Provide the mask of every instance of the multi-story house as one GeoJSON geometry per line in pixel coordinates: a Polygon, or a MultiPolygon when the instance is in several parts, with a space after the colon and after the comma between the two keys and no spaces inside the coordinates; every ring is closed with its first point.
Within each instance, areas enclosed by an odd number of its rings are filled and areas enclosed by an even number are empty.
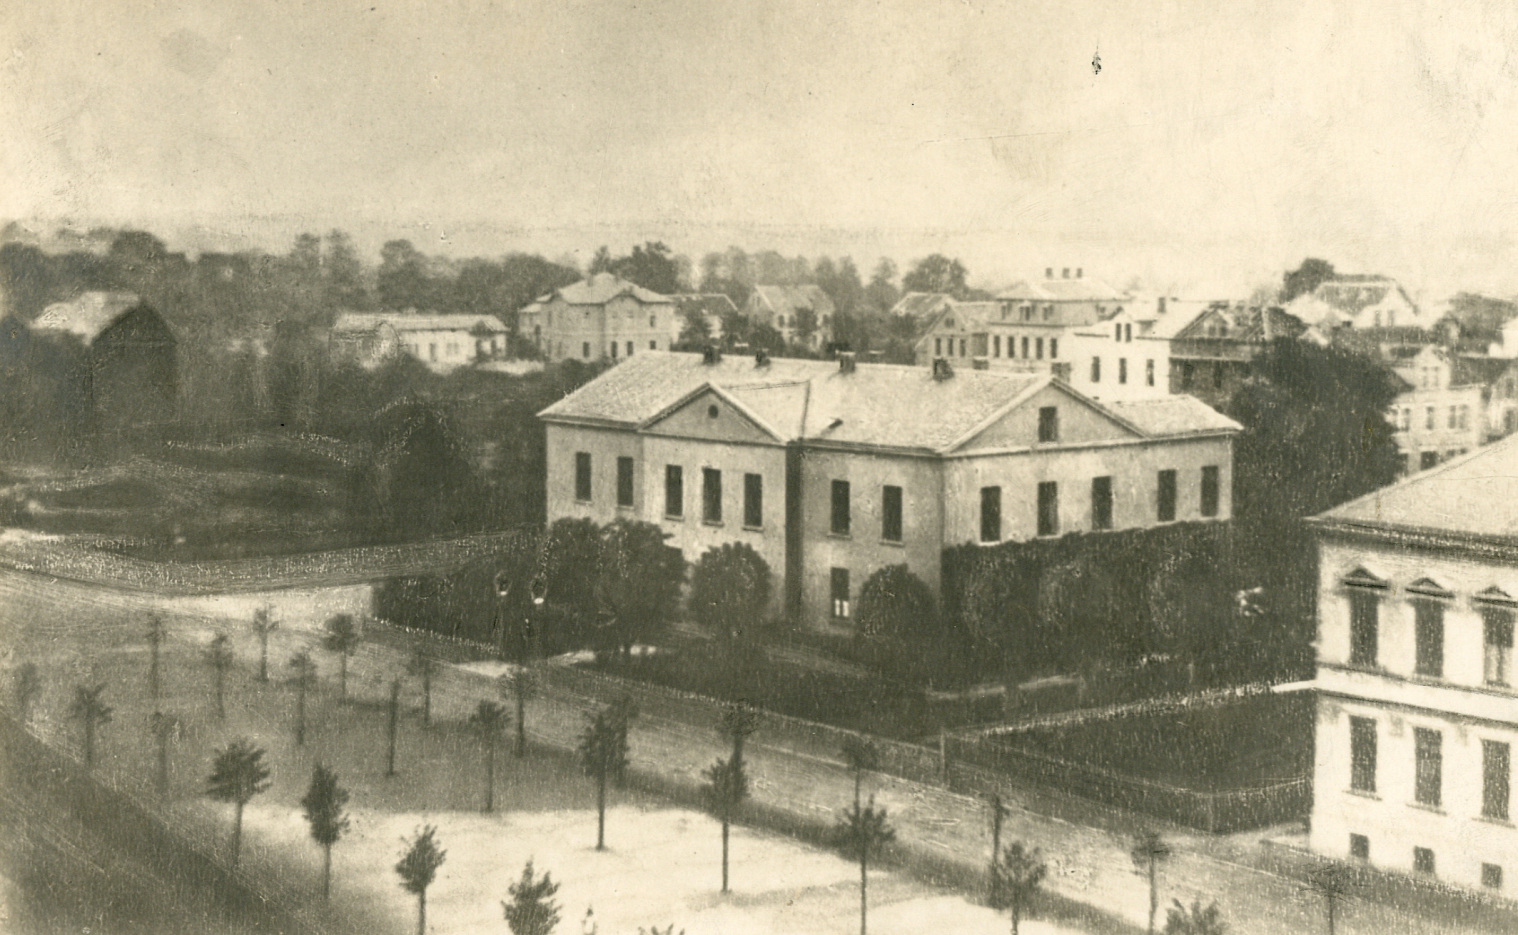
{"type": "Polygon", "coordinates": [[[1170,343],[1170,385],[1173,392],[1191,394],[1217,408],[1223,408],[1249,376],[1253,359],[1276,338],[1299,338],[1305,330],[1304,324],[1279,308],[1215,301],[1175,332],[1170,343]]]}
{"type": "Polygon", "coordinates": [[[755,324],[768,324],[776,329],[787,344],[798,344],[814,350],[824,349],[832,342],[834,303],[820,287],[814,284],[796,285],[756,285],[743,309],[744,314],[755,324]]]}
{"type": "Polygon", "coordinates": [[[1310,520],[1317,534],[1319,566],[1316,746],[1309,844],[1317,853],[1507,895],[1518,870],[1518,835],[1511,806],[1512,754],[1518,739],[1518,679],[1513,670],[1513,636],[1518,607],[1518,438],[1510,438],[1410,477],[1310,520]]]}
{"type": "Polygon", "coordinates": [[[539,414],[547,428],[547,518],[584,517],[604,524],[623,516],[658,524],[691,562],[713,546],[744,541],[765,557],[775,577],[773,612],[804,626],[848,632],[859,589],[872,572],[903,563],[936,590],[944,547],[1150,526],[1186,520],[1227,520],[1231,513],[1232,439],[1239,426],[1188,396],[1098,403],[1047,373],[956,368],[945,360],[928,367],[857,364],[849,354],[834,362],[709,354],[638,354],[539,414]]]}
{"type": "Polygon", "coordinates": [[[338,316],[329,334],[329,352],[334,360],[354,362],[365,368],[372,368],[403,354],[413,357],[435,371],[444,372],[469,364],[502,356],[506,353],[508,329],[495,316],[458,314],[421,314],[413,311],[396,313],[346,313],[338,316]]]}
{"type": "Polygon", "coordinates": [[[1394,431],[1395,440],[1408,472],[1424,470],[1486,442],[1485,403],[1493,363],[1503,370],[1506,362],[1462,358],[1435,344],[1421,347],[1395,349],[1392,369],[1404,388],[1394,401],[1387,414],[1394,431]]]}
{"type": "Polygon", "coordinates": [[[566,359],[591,360],[618,360],[646,350],[665,351],[678,341],[684,321],[672,299],[622,279],[609,272],[602,272],[541,297],[518,312],[518,335],[531,343],[551,362],[566,359]]]}
{"type": "Polygon", "coordinates": [[[1311,292],[1295,296],[1284,310],[1307,325],[1328,327],[1347,326],[1357,330],[1411,328],[1432,329],[1437,315],[1421,308],[1397,281],[1388,276],[1372,275],[1339,275],[1323,281],[1311,292]]]}

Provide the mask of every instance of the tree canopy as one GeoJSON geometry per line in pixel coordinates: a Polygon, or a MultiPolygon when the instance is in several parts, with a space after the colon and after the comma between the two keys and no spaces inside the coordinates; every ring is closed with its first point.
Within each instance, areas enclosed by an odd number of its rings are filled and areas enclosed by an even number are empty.
{"type": "Polygon", "coordinates": [[[1283,274],[1283,284],[1279,299],[1283,303],[1289,302],[1299,295],[1312,292],[1323,282],[1336,276],[1332,263],[1316,258],[1306,258],[1297,269],[1288,271],[1283,274]]]}

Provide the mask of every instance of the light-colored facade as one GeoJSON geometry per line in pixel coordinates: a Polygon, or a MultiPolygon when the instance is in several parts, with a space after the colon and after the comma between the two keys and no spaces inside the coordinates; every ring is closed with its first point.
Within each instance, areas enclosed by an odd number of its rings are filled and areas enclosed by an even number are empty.
{"type": "Polygon", "coordinates": [[[659,524],[689,561],[725,542],[746,542],[760,552],[774,573],[773,611],[806,626],[847,631],[859,589],[870,575],[884,566],[903,564],[936,589],[943,547],[1227,517],[1231,515],[1233,423],[1189,397],[1097,403],[1047,374],[789,360],[646,353],[624,363],[547,410],[547,518],[586,517],[605,524],[621,516],[659,524]]]}
{"type": "Polygon", "coordinates": [[[1518,836],[1511,810],[1511,755],[1518,743],[1518,696],[1511,652],[1518,591],[1518,439],[1510,439],[1412,477],[1313,519],[1319,538],[1318,704],[1310,846],[1321,854],[1510,896],[1518,869],[1518,836]]]}
{"type": "Polygon", "coordinates": [[[645,351],[666,351],[679,340],[683,322],[671,297],[652,292],[605,271],[539,298],[518,313],[519,337],[534,344],[549,362],[567,359],[590,360],[620,360],[645,351]]]}
{"type": "Polygon", "coordinates": [[[466,365],[502,357],[507,353],[507,329],[501,321],[491,316],[463,315],[430,315],[411,312],[388,314],[345,313],[338,317],[329,335],[329,349],[333,359],[351,361],[365,368],[373,368],[401,354],[413,357],[435,371],[444,372],[466,365]]]}
{"type": "Polygon", "coordinates": [[[1469,376],[1469,368],[1460,367],[1458,359],[1443,348],[1430,345],[1419,349],[1392,368],[1406,388],[1396,398],[1386,415],[1394,430],[1394,438],[1407,472],[1423,470],[1475,448],[1485,442],[1485,387],[1478,383],[1467,383],[1458,378],[1469,376]]]}
{"type": "Polygon", "coordinates": [[[792,285],[756,285],[742,311],[755,324],[766,324],[775,328],[787,344],[798,344],[813,350],[826,349],[832,341],[835,304],[820,287],[814,284],[792,285]]]}
{"type": "Polygon", "coordinates": [[[1432,310],[1424,311],[1395,279],[1378,275],[1343,275],[1324,280],[1314,291],[1297,296],[1286,306],[1285,311],[1308,325],[1329,327],[1346,326],[1359,330],[1389,328],[1412,328],[1431,329],[1439,317],[1432,310]]]}

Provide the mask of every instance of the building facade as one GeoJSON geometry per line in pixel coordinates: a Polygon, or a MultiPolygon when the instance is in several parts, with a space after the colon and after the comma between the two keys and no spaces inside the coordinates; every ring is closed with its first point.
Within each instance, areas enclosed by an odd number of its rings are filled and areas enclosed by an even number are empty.
{"type": "Polygon", "coordinates": [[[518,315],[519,338],[532,343],[547,360],[619,360],[644,351],[668,351],[679,339],[684,321],[671,297],[648,290],[606,271],[554,291],[523,308],[518,315]]]}
{"type": "Polygon", "coordinates": [[[1424,470],[1478,447],[1486,441],[1486,387],[1481,367],[1471,366],[1442,347],[1430,345],[1410,350],[1406,357],[1394,362],[1393,370],[1404,387],[1386,415],[1394,430],[1394,437],[1407,472],[1424,470]]]}
{"type": "Polygon", "coordinates": [[[540,414],[547,427],[547,518],[584,517],[603,524],[624,517],[658,524],[691,563],[710,547],[745,541],[764,557],[775,577],[772,612],[813,628],[849,632],[859,588],[877,569],[902,563],[936,589],[943,548],[968,542],[992,544],[1075,532],[1136,528],[1188,520],[1226,520],[1231,514],[1233,423],[1190,397],[1098,403],[1048,374],[857,364],[848,355],[838,362],[646,353],[625,362],[540,414]]]}
{"type": "Polygon", "coordinates": [[[1513,671],[1513,631],[1518,604],[1518,439],[1508,439],[1400,482],[1313,519],[1320,546],[1318,696],[1311,847],[1320,854],[1506,895],[1511,893],[1518,868],[1518,837],[1511,811],[1512,752],[1518,741],[1518,682],[1513,671]]]}
{"type": "Polygon", "coordinates": [[[1357,330],[1409,328],[1432,329],[1437,317],[1433,312],[1422,309],[1396,280],[1382,275],[1369,274],[1365,275],[1338,275],[1323,281],[1311,292],[1295,296],[1284,310],[1307,325],[1333,327],[1346,326],[1357,330]]]}
{"type": "Polygon", "coordinates": [[[1215,301],[1175,332],[1170,344],[1170,385],[1173,392],[1190,394],[1217,408],[1223,408],[1249,377],[1253,359],[1278,338],[1299,338],[1306,329],[1304,324],[1278,308],[1215,301]]]}
{"type": "Polygon", "coordinates": [[[835,304],[820,287],[814,284],[792,285],[756,285],[743,309],[745,315],[755,324],[766,324],[775,328],[787,344],[797,344],[813,350],[826,349],[832,341],[835,304]]]}
{"type": "Polygon", "coordinates": [[[418,360],[434,371],[443,372],[474,363],[506,356],[508,330],[500,320],[492,316],[476,315],[438,315],[403,312],[374,314],[346,313],[338,316],[329,335],[329,353],[334,360],[354,362],[369,370],[403,354],[418,360]]]}

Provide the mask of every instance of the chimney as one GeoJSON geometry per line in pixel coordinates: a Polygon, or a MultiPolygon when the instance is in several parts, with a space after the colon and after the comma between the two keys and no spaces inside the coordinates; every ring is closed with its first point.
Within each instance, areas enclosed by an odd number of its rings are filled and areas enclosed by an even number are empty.
{"type": "Polygon", "coordinates": [[[1054,270],[1051,266],[1046,269],[1046,279],[1053,279],[1054,270]]]}
{"type": "Polygon", "coordinates": [[[721,358],[720,352],[716,346],[712,345],[705,346],[703,354],[703,363],[706,365],[714,365],[720,362],[721,358]]]}
{"type": "Polygon", "coordinates": [[[1070,269],[1067,267],[1062,269],[1062,279],[1070,279],[1070,269]]]}
{"type": "Polygon", "coordinates": [[[769,355],[766,349],[760,348],[755,351],[755,367],[765,367],[769,366],[769,355]]]}
{"type": "Polygon", "coordinates": [[[856,355],[852,352],[841,352],[837,355],[839,364],[839,372],[846,374],[854,373],[856,370],[856,355]]]}
{"type": "Polygon", "coordinates": [[[935,381],[942,381],[953,377],[953,371],[948,359],[941,357],[933,359],[932,374],[935,381]]]}

